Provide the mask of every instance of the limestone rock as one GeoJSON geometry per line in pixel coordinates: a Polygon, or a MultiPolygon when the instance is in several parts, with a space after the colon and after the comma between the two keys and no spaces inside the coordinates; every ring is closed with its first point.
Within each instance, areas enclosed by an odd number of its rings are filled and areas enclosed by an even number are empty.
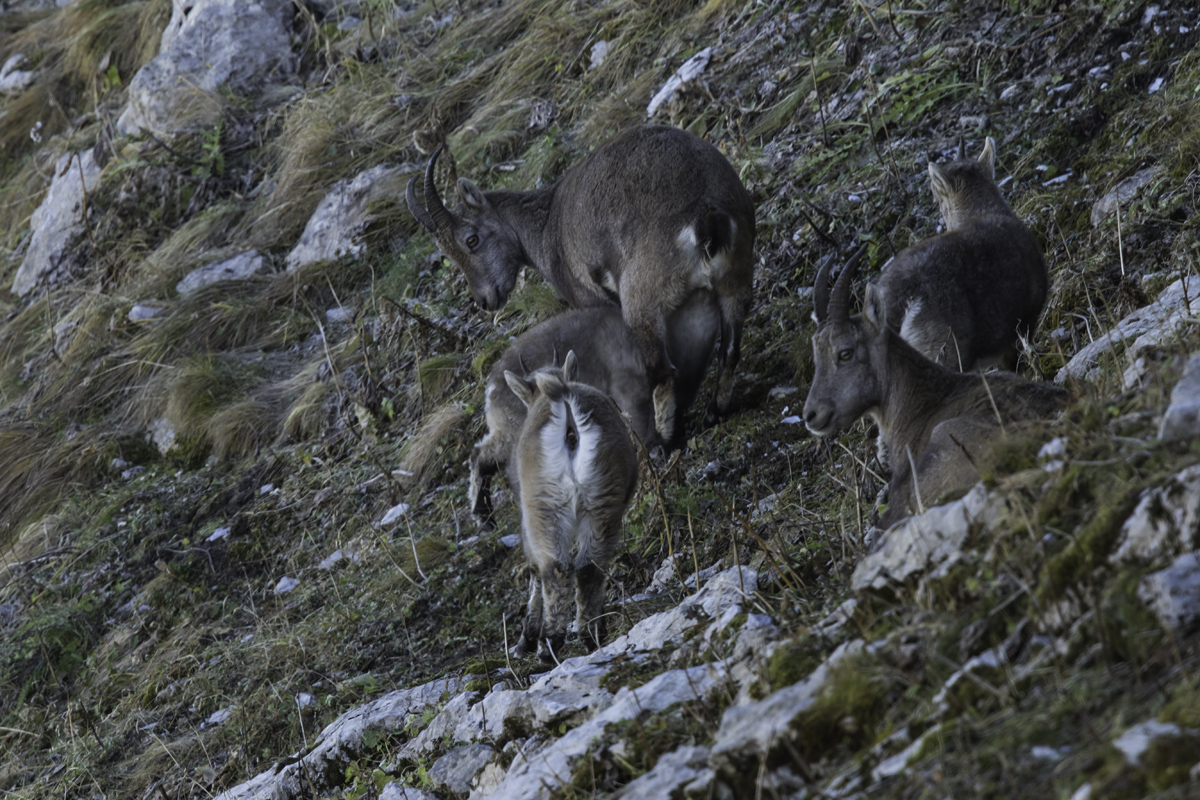
{"type": "Polygon", "coordinates": [[[980,483],[961,499],[928,510],[894,525],[882,535],[877,548],[860,562],[852,575],[851,584],[856,591],[867,589],[881,590],[891,584],[901,584],[914,576],[925,575],[936,578],[942,575],[959,560],[964,543],[973,527],[990,525],[999,518],[1004,509],[1004,499],[991,496],[980,483]]]}
{"type": "Polygon", "coordinates": [[[293,4],[287,0],[173,0],[173,16],[163,34],[160,53],[135,74],[129,85],[129,103],[116,125],[121,133],[134,134],[144,128],[163,137],[213,126],[221,109],[220,91],[229,91],[241,95],[258,94],[282,82],[293,69],[290,32],[293,4]]]}
{"type": "Polygon", "coordinates": [[[1147,575],[1138,586],[1138,596],[1155,614],[1163,626],[1171,631],[1189,629],[1200,621],[1200,550],[1180,555],[1168,568],[1147,575]]]}
{"type": "Polygon", "coordinates": [[[28,71],[17,69],[25,60],[25,56],[20,53],[16,53],[6,60],[0,70],[0,94],[11,95],[17,95],[23,93],[33,82],[36,76],[33,71],[28,71]]]}
{"type": "Polygon", "coordinates": [[[804,680],[778,690],[761,700],[740,706],[732,706],[724,712],[712,749],[710,762],[719,772],[735,772],[748,764],[756,764],[775,750],[785,738],[789,738],[794,725],[811,709],[829,677],[831,669],[847,657],[862,653],[867,648],[862,640],[853,640],[840,646],[804,680]]]}
{"type": "Polygon", "coordinates": [[[1185,729],[1173,723],[1150,720],[1132,726],[1113,741],[1113,745],[1122,753],[1131,765],[1140,766],[1142,758],[1156,740],[1162,738],[1175,738],[1194,737],[1197,732],[1189,729],[1185,729]]]}
{"type": "Polygon", "coordinates": [[[495,760],[497,754],[493,747],[483,744],[467,744],[452,749],[434,763],[427,773],[435,788],[456,797],[466,797],[470,791],[474,780],[484,768],[495,760]]]}
{"type": "Polygon", "coordinates": [[[706,69],[712,57],[712,47],[707,47],[698,52],[682,65],[667,81],[652,98],[647,108],[647,118],[653,118],[657,111],[664,105],[672,102],[680,90],[686,85],[695,81],[706,69]]]}
{"type": "Polygon", "coordinates": [[[653,768],[627,785],[619,794],[620,800],[653,800],[681,796],[705,796],[702,789],[706,789],[716,775],[708,765],[709,748],[701,746],[684,746],[674,751],[663,754],[653,768]]]}
{"type": "Polygon", "coordinates": [[[292,272],[305,264],[347,256],[356,256],[363,252],[362,233],[371,219],[367,208],[372,202],[389,197],[398,197],[404,189],[404,180],[415,168],[399,168],[380,165],[335,184],[316,208],[299,240],[287,257],[288,272],[292,272]]]}
{"type": "Polygon", "coordinates": [[[185,295],[204,287],[221,281],[244,280],[264,271],[264,257],[255,250],[250,250],[224,260],[210,263],[189,273],[175,285],[176,291],[181,295],[185,295]]]}
{"type": "Polygon", "coordinates": [[[1126,352],[1128,358],[1135,359],[1141,354],[1172,338],[1188,319],[1200,313],[1200,276],[1187,276],[1176,281],[1162,291],[1156,301],[1129,315],[1107,332],[1079,351],[1056,375],[1055,381],[1062,384],[1068,377],[1095,381],[1099,376],[1102,358],[1120,344],[1134,340],[1126,352]]]}
{"type": "Polygon", "coordinates": [[[147,438],[152,442],[162,455],[166,455],[172,451],[176,445],[177,434],[174,426],[167,417],[159,417],[152,422],[147,432],[147,438]]]}
{"type": "Polygon", "coordinates": [[[422,789],[404,786],[398,782],[393,782],[386,784],[379,795],[379,800],[439,800],[436,794],[422,789]]]}
{"type": "Polygon", "coordinates": [[[1191,356],[1185,366],[1182,376],[1172,391],[1168,408],[1164,415],[1159,432],[1159,439],[1165,442],[1185,440],[1200,436],[1200,352],[1191,356]]]}
{"type": "Polygon", "coordinates": [[[1136,563],[1152,563],[1179,552],[1191,550],[1200,543],[1196,537],[1200,527],[1200,464],[1183,470],[1159,486],[1143,492],[1136,507],[1121,529],[1118,546],[1109,559],[1111,564],[1136,563]]]}
{"type": "Polygon", "coordinates": [[[352,760],[364,749],[363,734],[369,731],[393,731],[403,729],[412,715],[419,717],[428,710],[437,707],[443,694],[459,691],[461,679],[447,677],[409,689],[394,691],[343,714],[321,732],[315,745],[305,754],[278,769],[270,769],[245,782],[218,795],[218,800],[255,800],[268,797],[281,799],[309,795],[314,788],[313,780],[321,780],[331,766],[352,760]]]}
{"type": "Polygon", "coordinates": [[[1099,227],[1113,212],[1118,211],[1121,205],[1127,203],[1144,186],[1154,179],[1161,170],[1156,166],[1144,169],[1117,184],[1117,186],[1093,204],[1091,211],[1091,223],[1093,227],[1099,227]]]}
{"type": "Polygon", "coordinates": [[[12,286],[12,293],[22,297],[37,289],[50,288],[78,266],[78,256],[72,251],[84,231],[86,194],[95,188],[102,170],[90,150],[77,153],[65,154],[58,159],[48,193],[40,206],[34,211],[30,221],[32,233],[29,246],[12,286]]]}
{"type": "Polygon", "coordinates": [[[141,322],[155,319],[165,315],[169,312],[169,307],[155,303],[138,303],[131,308],[127,315],[128,320],[132,322],[141,322]]]}

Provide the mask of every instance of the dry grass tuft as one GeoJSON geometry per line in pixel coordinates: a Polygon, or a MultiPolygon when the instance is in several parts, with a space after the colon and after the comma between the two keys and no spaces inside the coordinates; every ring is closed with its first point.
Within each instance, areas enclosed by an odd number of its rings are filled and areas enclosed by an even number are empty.
{"type": "Polygon", "coordinates": [[[465,429],[471,418],[464,406],[459,403],[453,402],[442,405],[426,416],[417,431],[410,437],[405,446],[400,468],[412,475],[411,481],[417,484],[430,474],[433,466],[443,463],[448,450],[444,446],[446,438],[465,429]]]}

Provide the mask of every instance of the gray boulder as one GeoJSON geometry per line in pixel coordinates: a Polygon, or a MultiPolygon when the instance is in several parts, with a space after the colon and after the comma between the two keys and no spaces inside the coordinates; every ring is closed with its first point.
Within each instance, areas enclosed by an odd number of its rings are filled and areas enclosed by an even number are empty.
{"type": "Polygon", "coordinates": [[[283,82],[292,69],[290,26],[294,5],[288,0],[174,0],[172,19],[163,33],[160,53],[136,73],[129,85],[129,103],[116,124],[120,132],[133,135],[143,129],[164,137],[213,126],[222,108],[219,92],[228,91],[241,95],[256,95],[283,82]]]}
{"type": "Polygon", "coordinates": [[[429,778],[436,789],[455,797],[465,797],[469,794],[476,777],[498,757],[495,749],[485,744],[468,744],[454,748],[438,759],[428,771],[429,778]]]}
{"type": "Polygon", "coordinates": [[[1165,442],[1182,441],[1200,436],[1200,353],[1192,355],[1185,366],[1182,376],[1172,391],[1169,405],[1160,426],[1159,439],[1165,442]]]}
{"type": "Polygon", "coordinates": [[[288,272],[293,272],[305,264],[347,256],[358,256],[364,249],[362,234],[372,218],[368,210],[371,203],[386,198],[400,196],[404,188],[404,179],[416,168],[396,168],[379,165],[334,185],[312,214],[301,237],[287,257],[288,272]]]}
{"type": "Polygon", "coordinates": [[[1091,223],[1093,227],[1099,227],[1110,215],[1119,210],[1120,206],[1129,202],[1141,188],[1151,182],[1162,170],[1156,166],[1144,169],[1117,184],[1117,186],[1093,204],[1091,211],[1091,223]]]}
{"type": "Polygon", "coordinates": [[[1126,357],[1134,366],[1125,375],[1126,386],[1130,386],[1140,378],[1137,361],[1140,356],[1173,338],[1186,321],[1200,312],[1200,276],[1187,276],[1176,281],[1162,291],[1156,301],[1129,315],[1107,332],[1079,351],[1056,375],[1055,381],[1062,384],[1068,377],[1093,381],[1099,377],[1103,358],[1121,344],[1132,342],[1126,349],[1126,357]]]}
{"type": "Polygon", "coordinates": [[[22,298],[35,290],[51,288],[79,265],[79,257],[74,251],[79,238],[84,232],[87,193],[95,188],[102,170],[90,150],[77,153],[63,154],[55,164],[54,175],[48,192],[41,205],[34,211],[30,221],[32,233],[30,244],[12,285],[12,292],[22,298]]]}
{"type": "Polygon", "coordinates": [[[1200,543],[1196,538],[1200,525],[1200,464],[1182,470],[1159,486],[1143,492],[1135,509],[1122,526],[1116,550],[1110,555],[1109,562],[1114,565],[1133,563],[1152,564],[1176,553],[1190,550],[1200,543]]]}
{"type": "Polygon", "coordinates": [[[218,262],[213,262],[191,272],[176,284],[176,291],[181,295],[188,294],[206,286],[222,281],[244,280],[262,272],[264,268],[264,257],[255,250],[250,250],[218,262]]]}
{"type": "Polygon", "coordinates": [[[7,59],[0,68],[0,94],[11,95],[17,95],[23,93],[33,82],[36,76],[35,72],[18,69],[25,61],[25,55],[17,53],[7,59]]]}
{"type": "Polygon", "coordinates": [[[1147,575],[1138,586],[1138,596],[1156,616],[1165,629],[1172,631],[1180,631],[1192,628],[1200,619],[1200,551],[1182,554],[1167,568],[1147,575]]]}

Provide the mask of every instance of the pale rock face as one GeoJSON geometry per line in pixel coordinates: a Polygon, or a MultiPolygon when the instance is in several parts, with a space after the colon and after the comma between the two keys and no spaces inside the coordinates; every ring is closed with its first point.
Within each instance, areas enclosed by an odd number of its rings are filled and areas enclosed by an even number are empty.
{"type": "Polygon", "coordinates": [[[389,197],[399,197],[404,188],[403,178],[416,169],[395,168],[379,165],[334,185],[316,208],[299,240],[287,257],[288,272],[292,272],[308,263],[348,256],[357,256],[363,252],[362,233],[371,219],[368,208],[371,203],[389,197]]]}
{"type": "Polygon", "coordinates": [[[221,261],[211,263],[191,272],[176,284],[176,291],[181,295],[185,295],[204,287],[221,281],[244,280],[262,272],[264,268],[264,257],[256,250],[250,250],[221,261]]]}
{"type": "Polygon", "coordinates": [[[237,95],[256,94],[280,83],[293,70],[290,31],[293,6],[288,0],[174,0],[172,19],[163,34],[160,53],[135,74],[129,86],[129,104],[116,124],[120,133],[135,134],[144,128],[159,136],[167,137],[212,126],[221,107],[219,92],[230,91],[237,95]]]}
{"type": "Polygon", "coordinates": [[[1076,353],[1054,378],[1057,383],[1063,383],[1068,377],[1093,381],[1099,377],[1104,357],[1118,345],[1133,340],[1126,350],[1126,357],[1132,365],[1124,376],[1127,387],[1140,381],[1139,358],[1174,337],[1180,328],[1187,324],[1187,319],[1200,313],[1200,277],[1188,276],[1176,281],[1162,291],[1156,301],[1130,314],[1110,330],[1076,353]]]}
{"type": "Polygon", "coordinates": [[[1122,527],[1118,546],[1108,560],[1115,565],[1133,563],[1151,564],[1176,553],[1193,549],[1199,543],[1195,537],[1200,527],[1200,464],[1187,468],[1166,481],[1163,485],[1143,492],[1137,506],[1122,527]]]}
{"type": "Polygon", "coordinates": [[[1157,617],[1165,629],[1172,631],[1191,629],[1200,622],[1200,551],[1182,554],[1167,568],[1147,575],[1139,585],[1138,596],[1157,617]]]}
{"type": "Polygon", "coordinates": [[[435,788],[456,797],[464,797],[470,792],[475,779],[497,756],[495,749],[485,744],[468,744],[454,748],[436,761],[429,770],[428,775],[435,788]]]}
{"type": "Polygon", "coordinates": [[[1159,438],[1164,442],[1169,442],[1185,440],[1200,436],[1200,353],[1192,355],[1185,366],[1182,376],[1172,391],[1169,406],[1165,413],[1160,427],[1159,438]]]}
{"type": "Polygon", "coordinates": [[[95,188],[102,170],[90,151],[62,155],[55,164],[54,177],[47,195],[30,220],[32,234],[29,246],[12,286],[12,292],[23,298],[36,290],[51,288],[78,266],[78,258],[72,250],[84,231],[86,208],[86,195],[95,188]]]}
{"type": "Polygon", "coordinates": [[[34,72],[17,69],[25,60],[25,56],[18,52],[6,60],[0,70],[0,94],[13,95],[18,95],[24,92],[33,82],[36,76],[34,72]]]}

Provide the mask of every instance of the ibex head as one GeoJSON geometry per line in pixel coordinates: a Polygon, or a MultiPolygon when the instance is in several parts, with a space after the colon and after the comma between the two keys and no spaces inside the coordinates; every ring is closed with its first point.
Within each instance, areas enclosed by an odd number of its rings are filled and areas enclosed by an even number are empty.
{"type": "Polygon", "coordinates": [[[964,144],[960,141],[957,159],[953,163],[943,165],[929,164],[928,169],[933,193],[947,229],[956,229],[973,210],[995,204],[999,197],[994,178],[995,172],[996,144],[993,138],[987,137],[982,151],[977,160],[966,157],[964,144]]]}
{"type": "Polygon", "coordinates": [[[829,435],[847,427],[881,402],[883,375],[881,361],[884,356],[879,344],[883,328],[883,307],[874,291],[868,290],[867,306],[863,315],[851,317],[849,311],[850,286],[866,248],[864,245],[850,260],[829,292],[828,279],[832,257],[822,264],[816,279],[814,298],[818,327],[813,337],[814,375],[804,409],[804,419],[807,429],[819,436],[829,435]]]}
{"type": "Polygon", "coordinates": [[[474,300],[486,310],[496,310],[503,306],[514,286],[525,257],[516,233],[500,216],[481,190],[467,178],[459,178],[456,187],[461,203],[452,211],[446,208],[437,191],[434,178],[435,164],[443,148],[439,147],[430,158],[424,176],[424,205],[419,202],[415,189],[416,178],[410,179],[405,193],[408,209],[427,231],[434,235],[441,249],[465,274],[474,300]]]}
{"type": "Polygon", "coordinates": [[[567,384],[575,381],[578,373],[578,363],[573,350],[568,352],[561,369],[554,367],[539,370],[529,377],[522,377],[511,371],[505,371],[504,376],[509,387],[527,408],[531,407],[539,392],[553,402],[560,399],[566,393],[567,384]]]}

